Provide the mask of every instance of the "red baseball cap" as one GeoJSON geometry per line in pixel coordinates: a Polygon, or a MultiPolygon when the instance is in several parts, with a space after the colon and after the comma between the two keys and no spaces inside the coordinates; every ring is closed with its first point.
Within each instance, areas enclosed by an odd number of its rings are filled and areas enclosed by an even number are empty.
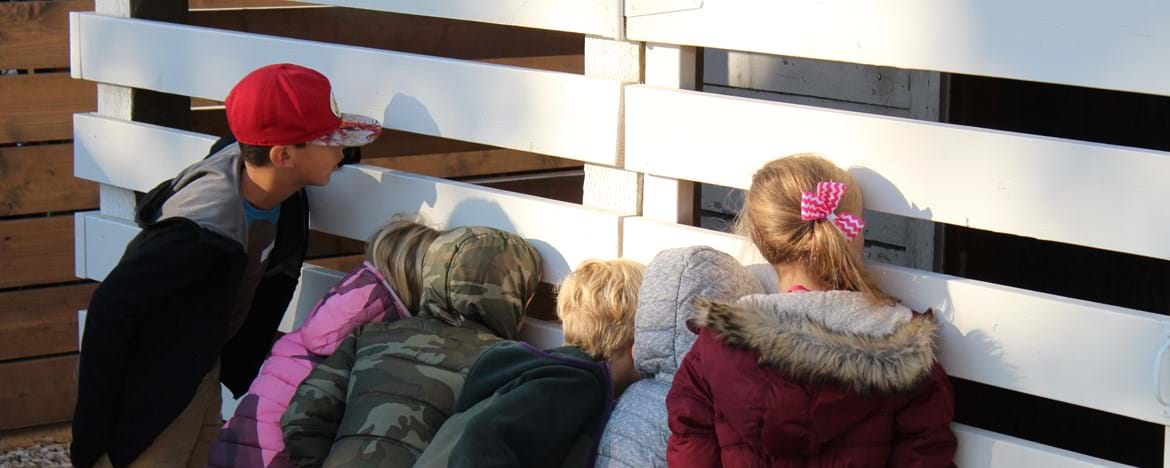
{"type": "Polygon", "coordinates": [[[362,115],[340,113],[328,78],[316,71],[299,65],[283,63],[265,66],[251,72],[235,85],[225,100],[227,120],[232,133],[240,143],[258,146],[291,145],[305,143],[337,147],[360,146],[373,142],[383,129],[377,120],[362,115]]]}

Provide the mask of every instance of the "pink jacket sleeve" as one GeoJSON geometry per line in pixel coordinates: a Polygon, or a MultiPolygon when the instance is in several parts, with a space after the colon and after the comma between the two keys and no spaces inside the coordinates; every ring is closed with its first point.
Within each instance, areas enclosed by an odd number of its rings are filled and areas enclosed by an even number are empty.
{"type": "Polygon", "coordinates": [[[895,438],[890,460],[888,465],[911,468],[939,468],[954,467],[953,459],[957,449],[956,438],[950,427],[954,412],[953,390],[942,366],[936,362],[929,377],[922,390],[912,401],[895,415],[895,438]]]}
{"type": "Polygon", "coordinates": [[[704,332],[685,357],[671,387],[666,399],[669,425],[671,432],[668,442],[667,453],[668,465],[672,467],[721,467],[720,450],[714,427],[714,412],[710,388],[702,372],[702,350],[705,340],[709,340],[708,332],[704,332]]]}
{"type": "Polygon", "coordinates": [[[352,271],[333,287],[315,307],[301,329],[305,347],[311,352],[323,356],[330,356],[339,344],[343,340],[356,328],[366,323],[384,320],[388,308],[393,307],[389,291],[378,275],[364,264],[352,271]]]}

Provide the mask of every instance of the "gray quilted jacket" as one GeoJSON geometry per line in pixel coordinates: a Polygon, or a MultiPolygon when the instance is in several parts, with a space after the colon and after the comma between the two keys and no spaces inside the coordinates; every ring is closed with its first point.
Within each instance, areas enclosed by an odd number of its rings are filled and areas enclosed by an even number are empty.
{"type": "Polygon", "coordinates": [[[663,251],[656,256],[647,267],[639,294],[638,307],[635,318],[635,366],[643,378],[629,387],[622,395],[607,424],[599,446],[596,466],[600,468],[633,467],[637,468],[666,467],[666,448],[669,435],[665,399],[678,368],[697,337],[685,326],[694,309],[694,300],[701,297],[721,301],[734,302],[743,295],[765,293],[756,277],[732,257],[709,247],[697,246],[663,251]]]}

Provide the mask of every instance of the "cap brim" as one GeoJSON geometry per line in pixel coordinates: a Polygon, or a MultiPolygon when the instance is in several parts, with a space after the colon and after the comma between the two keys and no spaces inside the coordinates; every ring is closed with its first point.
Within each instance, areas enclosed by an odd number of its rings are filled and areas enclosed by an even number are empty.
{"type": "Polygon", "coordinates": [[[363,146],[375,141],[382,131],[382,126],[377,120],[363,115],[342,113],[340,125],[338,129],[309,143],[311,144],[335,147],[352,147],[363,146]]]}

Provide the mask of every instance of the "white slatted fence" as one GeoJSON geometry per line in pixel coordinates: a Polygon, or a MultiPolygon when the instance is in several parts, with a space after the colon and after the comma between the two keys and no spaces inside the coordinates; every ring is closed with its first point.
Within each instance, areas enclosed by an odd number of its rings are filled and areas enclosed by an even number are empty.
{"type": "Polygon", "coordinates": [[[576,0],[568,2],[557,0],[436,0],[430,1],[400,0],[319,0],[312,3],[426,16],[580,33],[613,38],[621,37],[623,25],[621,2],[617,0],[576,0]]]}
{"type": "MultiPolygon", "coordinates": [[[[643,216],[668,220],[685,218],[681,201],[690,181],[747,189],[752,173],[768,160],[796,152],[820,152],[854,173],[865,192],[867,208],[892,214],[1170,260],[1170,217],[1159,216],[1170,196],[1168,153],[728,97],[551,72],[81,13],[71,16],[73,76],[104,83],[219,100],[244,73],[267,63],[290,61],[316,68],[330,77],[342,109],[380,117],[388,128],[546,154],[643,173],[643,216]]],[[[1170,3],[1145,0],[1101,2],[1038,0],[1025,5],[1007,0],[908,1],[895,4],[842,0],[779,2],[759,0],[585,0],[577,2],[440,0],[432,2],[337,0],[316,3],[565,31],[651,42],[640,59],[647,83],[674,88],[689,88],[689,72],[697,46],[1170,95],[1170,3]]],[[[1170,321],[1160,315],[899,267],[876,266],[884,287],[917,309],[933,308],[942,324],[940,356],[952,376],[1164,425],[1170,422],[1170,373],[1166,372],[1170,321]]],[[[735,236],[459,183],[366,166],[339,170],[329,188],[311,190],[314,229],[362,240],[395,212],[417,212],[443,225],[486,225],[520,233],[545,255],[544,280],[555,283],[583,258],[624,256],[646,262],[661,249],[706,243],[748,263],[773,290],[774,274],[751,244],[735,236]]],[[[93,115],[75,117],[76,176],[112,186],[144,191],[202,157],[213,137],[93,115]]],[[[1080,467],[1118,464],[958,424],[960,466],[1080,467]]],[[[138,228],[126,221],[94,212],[77,214],[77,275],[101,280],[138,228]]],[[[295,323],[340,276],[339,272],[308,266],[283,329],[295,323]]],[[[556,325],[529,320],[526,337],[543,346],[560,342],[556,325]]]]}
{"type": "Polygon", "coordinates": [[[1170,185],[1164,181],[1170,172],[1170,153],[1066,140],[804,106],[633,85],[626,90],[626,167],[640,172],[743,189],[749,188],[752,174],[766,162],[796,152],[818,152],[851,171],[865,192],[866,208],[892,214],[1160,258],[1170,258],[1170,217],[1149,216],[1163,210],[1161,200],[1170,200],[1170,185]]]}
{"type": "Polygon", "coordinates": [[[318,70],[330,78],[339,107],[344,111],[378,118],[387,128],[544,154],[600,164],[615,165],[617,156],[621,83],[571,74],[284,38],[83,13],[71,13],[73,77],[104,83],[222,101],[235,83],[252,70],[270,63],[293,62],[318,70]]]}
{"type": "MultiPolygon", "coordinates": [[[[418,213],[430,222],[445,226],[483,225],[514,232],[526,238],[543,256],[543,281],[556,283],[580,261],[589,258],[612,258],[618,255],[619,216],[602,210],[479,186],[364,165],[344,166],[334,174],[330,186],[310,189],[311,228],[358,240],[365,240],[397,213],[418,213]],[[572,224],[579,226],[574,229],[563,229],[572,224]]],[[[79,178],[139,191],[148,190],[190,164],[203,158],[214,137],[145,124],[79,113],[75,118],[75,146],[75,175],[79,178]],[[156,146],[127,150],[126,142],[147,141],[156,146]],[[175,150],[164,157],[153,157],[160,147],[175,150]]],[[[83,268],[88,278],[100,280],[118,260],[126,242],[138,231],[132,223],[105,218],[95,213],[79,215],[84,221],[85,250],[78,250],[79,270],[83,268]]]]}
{"type": "Polygon", "coordinates": [[[627,24],[627,36],[633,40],[737,50],[847,62],[1007,78],[1166,95],[1170,95],[1170,56],[1164,52],[1170,48],[1170,3],[1154,0],[1116,0],[1112,2],[1033,0],[1024,4],[1011,0],[904,0],[896,2],[873,2],[862,0],[799,0],[780,2],[769,0],[707,0],[688,2],[665,2],[661,0],[626,0],[627,24]]]}

